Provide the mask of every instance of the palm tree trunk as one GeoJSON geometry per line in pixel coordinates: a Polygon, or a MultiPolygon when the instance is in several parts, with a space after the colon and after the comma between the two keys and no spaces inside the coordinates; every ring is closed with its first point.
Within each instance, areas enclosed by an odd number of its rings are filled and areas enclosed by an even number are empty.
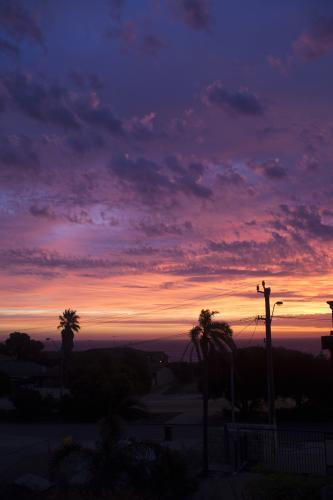
{"type": "Polygon", "coordinates": [[[203,362],[203,429],[202,427],[203,435],[203,470],[202,472],[204,477],[208,476],[209,463],[208,456],[208,360],[206,355],[204,355],[203,362]]]}
{"type": "Polygon", "coordinates": [[[195,341],[194,345],[195,345],[196,352],[199,364],[203,363],[202,362],[202,359],[199,345],[198,341],[195,341]]]}
{"type": "Polygon", "coordinates": [[[208,380],[208,339],[206,333],[204,331],[201,343],[202,353],[202,369],[203,391],[203,420],[202,424],[203,440],[203,470],[202,472],[204,477],[208,476],[209,463],[208,456],[208,395],[209,391],[208,380]]]}

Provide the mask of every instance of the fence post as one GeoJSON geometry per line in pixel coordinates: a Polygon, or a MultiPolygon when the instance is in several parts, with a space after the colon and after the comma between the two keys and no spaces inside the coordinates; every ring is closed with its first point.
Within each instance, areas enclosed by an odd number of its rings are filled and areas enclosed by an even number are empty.
{"type": "Polygon", "coordinates": [[[226,463],[230,465],[230,446],[228,426],[225,422],[224,427],[224,459],[226,463]]]}
{"type": "Polygon", "coordinates": [[[328,475],[332,475],[333,473],[333,433],[325,433],[325,462],[326,474],[328,475]]]}

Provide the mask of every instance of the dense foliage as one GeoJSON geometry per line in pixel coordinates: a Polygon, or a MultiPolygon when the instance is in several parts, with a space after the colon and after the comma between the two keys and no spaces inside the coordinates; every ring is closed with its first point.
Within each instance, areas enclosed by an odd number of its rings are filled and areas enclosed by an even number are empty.
{"type": "MultiPolygon", "coordinates": [[[[295,408],[288,410],[279,410],[280,417],[291,418],[325,419],[333,417],[333,397],[327,389],[329,382],[332,378],[332,368],[329,360],[321,356],[314,356],[308,353],[282,348],[273,348],[273,357],[276,398],[289,398],[293,401],[295,408]]],[[[266,352],[264,347],[253,346],[248,348],[238,349],[235,358],[235,391],[236,403],[241,415],[245,419],[258,412],[267,396],[266,352]]],[[[209,389],[210,397],[220,397],[224,395],[230,396],[230,369],[218,352],[210,356],[209,369],[209,389]]]]}
{"type": "Polygon", "coordinates": [[[70,395],[64,398],[62,410],[64,415],[68,417],[82,419],[98,419],[112,414],[116,411],[121,414],[125,412],[130,398],[143,395],[150,390],[152,377],[145,355],[130,349],[103,349],[83,352],[73,353],[68,376],[67,385],[70,390],[70,395]]]}
{"type": "Polygon", "coordinates": [[[0,354],[8,356],[14,357],[19,360],[37,361],[41,359],[41,354],[44,348],[44,346],[42,342],[31,339],[29,335],[25,333],[18,332],[14,332],[9,335],[5,342],[0,344],[0,354]]]}

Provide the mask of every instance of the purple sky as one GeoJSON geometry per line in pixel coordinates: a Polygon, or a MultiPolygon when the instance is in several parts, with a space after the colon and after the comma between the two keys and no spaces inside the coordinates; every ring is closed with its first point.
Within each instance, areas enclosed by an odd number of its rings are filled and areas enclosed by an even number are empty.
{"type": "MultiPolygon", "coordinates": [[[[1,275],[0,312],[3,333],[12,326],[43,332],[55,327],[57,312],[70,305],[87,317],[87,327],[103,335],[113,331],[106,317],[126,319],[144,313],[154,333],[163,333],[175,315],[182,324],[194,318],[201,307],[219,308],[227,317],[251,316],[263,312],[255,292],[255,284],[265,278],[278,297],[285,299],[285,314],[324,313],[332,288],[333,196],[332,171],[333,2],[322,0],[225,0],[71,0],[0,0],[0,271],[1,275]]],[[[148,326],[136,326],[129,320],[122,331],[144,334],[148,326]]]]}

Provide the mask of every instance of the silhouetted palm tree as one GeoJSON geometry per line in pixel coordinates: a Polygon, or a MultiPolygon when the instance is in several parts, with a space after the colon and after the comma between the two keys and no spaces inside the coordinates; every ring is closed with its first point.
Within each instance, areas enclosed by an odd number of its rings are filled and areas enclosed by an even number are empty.
{"type": "Polygon", "coordinates": [[[213,321],[213,316],[219,312],[207,309],[202,309],[199,316],[198,325],[193,327],[189,333],[190,339],[197,353],[198,360],[202,367],[203,393],[203,474],[207,476],[208,470],[208,380],[208,362],[211,354],[218,352],[228,361],[233,352],[236,348],[235,344],[232,338],[232,330],[228,323],[219,321],[213,321]]]}
{"type": "Polygon", "coordinates": [[[61,349],[65,358],[67,358],[71,353],[73,349],[74,345],[74,334],[80,330],[80,326],[79,323],[80,317],[77,315],[75,310],[66,309],[60,317],[59,315],[59,322],[58,329],[61,329],[61,333],[62,339],[61,349]]]}
{"type": "Polygon", "coordinates": [[[81,318],[77,315],[75,310],[66,309],[60,317],[59,315],[59,322],[58,329],[61,329],[61,335],[62,339],[61,348],[62,355],[61,364],[61,393],[63,394],[64,384],[68,365],[68,361],[72,351],[74,347],[74,334],[80,330],[79,319],[81,318]]]}

